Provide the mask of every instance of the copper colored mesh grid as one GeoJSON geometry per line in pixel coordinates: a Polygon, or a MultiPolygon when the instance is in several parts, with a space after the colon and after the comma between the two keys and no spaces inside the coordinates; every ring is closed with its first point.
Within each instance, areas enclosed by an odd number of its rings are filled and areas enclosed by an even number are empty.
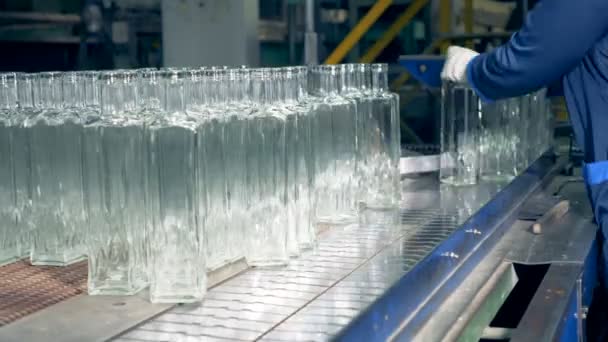
{"type": "Polygon", "coordinates": [[[66,267],[38,266],[31,266],[28,262],[20,261],[0,267],[0,326],[2,326],[33,313],[74,296],[86,292],[87,270],[87,262],[83,261],[66,267]]]}

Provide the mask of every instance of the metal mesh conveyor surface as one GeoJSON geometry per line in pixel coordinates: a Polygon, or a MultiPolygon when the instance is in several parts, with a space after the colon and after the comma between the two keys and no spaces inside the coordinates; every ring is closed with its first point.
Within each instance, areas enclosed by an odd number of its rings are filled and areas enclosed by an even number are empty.
{"type": "Polygon", "coordinates": [[[86,292],[87,262],[83,261],[66,267],[32,266],[23,260],[0,267],[0,327],[7,324],[67,299],[86,292]]]}
{"type": "Polygon", "coordinates": [[[441,192],[436,182],[421,179],[414,181],[417,186],[407,185],[404,193],[402,207],[398,214],[384,213],[368,213],[362,217],[363,223],[329,229],[321,236],[317,248],[293,260],[286,267],[271,269],[251,269],[211,289],[202,304],[178,306],[118,337],[115,341],[249,341],[253,340],[274,341],[311,341],[326,340],[334,336],[454,231],[465,220],[499,191],[500,185],[489,185],[454,191],[441,192]]]}

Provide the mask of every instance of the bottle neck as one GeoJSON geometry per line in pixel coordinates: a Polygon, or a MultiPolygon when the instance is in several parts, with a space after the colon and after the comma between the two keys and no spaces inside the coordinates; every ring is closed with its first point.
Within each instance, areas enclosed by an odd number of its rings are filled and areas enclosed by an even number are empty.
{"type": "Polygon", "coordinates": [[[267,71],[265,79],[265,86],[266,90],[265,95],[266,95],[265,102],[267,104],[274,104],[280,100],[280,94],[282,90],[281,87],[281,75],[279,70],[275,69],[271,69],[267,71]]]}
{"type": "Polygon", "coordinates": [[[199,111],[203,104],[203,72],[200,68],[195,70],[189,70],[186,77],[187,79],[187,83],[185,101],[185,105],[187,110],[192,111],[199,111]]]}
{"type": "Polygon", "coordinates": [[[215,77],[214,82],[215,84],[214,89],[215,101],[215,105],[221,107],[225,105],[230,102],[231,98],[229,74],[227,67],[222,67],[222,69],[218,70],[215,77]]]}
{"type": "Polygon", "coordinates": [[[372,86],[371,75],[371,69],[369,64],[358,64],[357,67],[356,75],[357,81],[358,86],[361,91],[362,92],[366,92],[370,90],[371,90],[372,86]]]}
{"type": "Polygon", "coordinates": [[[250,105],[251,103],[250,91],[251,85],[251,71],[244,68],[240,68],[238,72],[239,72],[240,76],[240,82],[237,83],[238,89],[238,97],[240,101],[245,105],[250,105]]]}
{"type": "Polygon", "coordinates": [[[384,92],[388,91],[388,66],[385,64],[373,64],[371,67],[372,83],[372,87],[375,92],[384,92]]]}
{"type": "Polygon", "coordinates": [[[332,65],[330,66],[325,66],[321,72],[321,92],[326,95],[333,96],[337,95],[339,90],[339,75],[337,66],[332,65]]]}
{"type": "Polygon", "coordinates": [[[92,71],[82,72],[82,77],[84,85],[84,106],[92,108],[98,108],[100,105],[100,97],[99,76],[99,72],[92,71]]]}
{"type": "Polygon", "coordinates": [[[315,66],[311,68],[310,73],[307,84],[308,84],[308,88],[310,93],[319,96],[317,95],[322,95],[323,91],[321,84],[322,74],[321,67],[319,66],[315,66]]]}
{"type": "Polygon", "coordinates": [[[186,110],[184,93],[186,82],[184,73],[179,71],[172,71],[174,70],[164,72],[162,78],[164,95],[160,98],[163,100],[162,107],[166,113],[182,113],[186,110]]]}
{"type": "Polygon", "coordinates": [[[135,73],[130,72],[108,72],[101,75],[100,99],[101,103],[101,113],[106,116],[122,115],[135,112],[137,104],[137,90],[135,73]]]}
{"type": "Polygon", "coordinates": [[[30,74],[22,74],[18,76],[18,101],[20,108],[25,109],[29,109],[34,107],[34,85],[35,79],[34,75],[30,74]]]}
{"type": "Polygon", "coordinates": [[[77,73],[67,73],[62,76],[62,84],[64,95],[64,102],[63,106],[67,108],[85,108],[85,92],[84,81],[83,76],[77,73]]]}
{"type": "Polygon", "coordinates": [[[297,91],[297,99],[300,100],[304,99],[309,95],[308,92],[309,92],[308,87],[309,77],[308,68],[304,67],[297,67],[298,71],[296,75],[297,91]]]}
{"type": "Polygon", "coordinates": [[[63,90],[61,77],[60,73],[51,72],[49,73],[41,73],[38,79],[39,97],[38,95],[39,105],[42,109],[59,109],[63,107],[63,90]]]}
{"type": "Polygon", "coordinates": [[[284,102],[292,104],[298,101],[298,87],[297,70],[294,68],[288,68],[283,71],[282,93],[284,102]]]}
{"type": "Polygon", "coordinates": [[[342,87],[342,93],[349,94],[355,92],[359,90],[359,81],[358,76],[355,69],[355,65],[351,64],[345,64],[342,68],[342,78],[343,82],[342,87]]]}
{"type": "Polygon", "coordinates": [[[266,90],[267,92],[266,86],[267,86],[265,78],[267,73],[262,69],[255,69],[251,71],[250,80],[250,98],[253,103],[257,105],[262,105],[266,104],[265,99],[266,101],[266,90]]]}
{"type": "Polygon", "coordinates": [[[11,110],[16,109],[18,104],[17,89],[17,73],[4,73],[0,75],[0,109],[5,110],[11,110]]]}
{"type": "Polygon", "coordinates": [[[161,110],[161,72],[157,70],[140,70],[138,74],[138,107],[143,110],[161,110]]]}

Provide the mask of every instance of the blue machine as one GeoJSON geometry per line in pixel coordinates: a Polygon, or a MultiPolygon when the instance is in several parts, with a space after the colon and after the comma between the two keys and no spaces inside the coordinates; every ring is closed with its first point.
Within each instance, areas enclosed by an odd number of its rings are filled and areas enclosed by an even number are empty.
{"type": "Polygon", "coordinates": [[[400,65],[404,67],[414,78],[427,87],[432,88],[437,88],[441,86],[440,74],[445,62],[445,56],[429,55],[409,55],[407,56],[401,56],[399,60],[400,65]]]}

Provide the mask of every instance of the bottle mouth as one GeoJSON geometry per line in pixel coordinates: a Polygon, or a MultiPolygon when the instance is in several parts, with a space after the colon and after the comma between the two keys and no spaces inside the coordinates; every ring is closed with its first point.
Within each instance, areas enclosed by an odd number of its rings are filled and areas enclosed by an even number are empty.
{"type": "Polygon", "coordinates": [[[13,72],[9,72],[5,73],[0,73],[0,86],[6,87],[15,86],[16,86],[19,73],[13,72]]]}
{"type": "Polygon", "coordinates": [[[384,63],[375,63],[371,64],[371,70],[374,72],[387,72],[388,70],[388,64],[384,63]]]}

